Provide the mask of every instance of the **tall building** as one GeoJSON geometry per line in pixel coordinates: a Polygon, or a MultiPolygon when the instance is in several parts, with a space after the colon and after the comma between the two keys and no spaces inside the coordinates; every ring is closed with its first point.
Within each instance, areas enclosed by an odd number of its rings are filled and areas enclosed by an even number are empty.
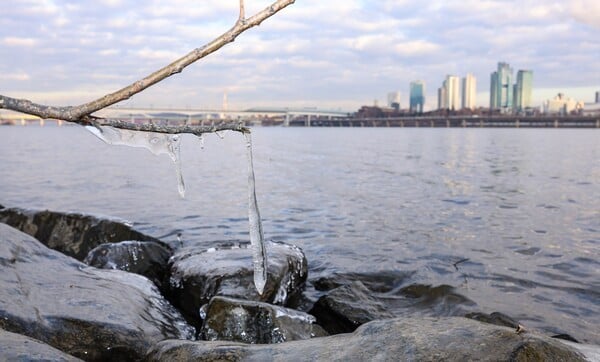
{"type": "Polygon", "coordinates": [[[410,112],[415,113],[423,113],[424,109],[425,99],[425,82],[417,80],[410,83],[410,112]]]}
{"type": "Polygon", "coordinates": [[[513,94],[513,86],[512,82],[513,74],[513,70],[508,63],[503,62],[499,62],[497,71],[496,71],[491,74],[490,100],[490,109],[500,109],[502,113],[507,113],[512,110],[513,94]]]}
{"type": "Polygon", "coordinates": [[[532,103],[532,96],[533,74],[532,70],[519,70],[517,73],[517,78],[516,82],[514,86],[514,108],[515,112],[519,112],[531,107],[532,103]]]}
{"type": "Polygon", "coordinates": [[[463,79],[462,86],[462,109],[469,109],[473,110],[476,106],[476,78],[472,74],[468,73],[463,79]]]}
{"type": "Polygon", "coordinates": [[[396,91],[394,92],[390,92],[387,97],[388,99],[388,104],[387,102],[388,107],[393,108],[397,110],[399,110],[400,106],[400,96],[401,96],[400,92],[396,91]]]}
{"type": "Polygon", "coordinates": [[[595,103],[600,103],[600,91],[597,91],[595,94],[595,103]]]}
{"type": "Polygon", "coordinates": [[[442,85],[438,90],[438,109],[448,109],[447,94],[447,82],[445,79],[442,85]]]}
{"type": "Polygon", "coordinates": [[[459,110],[460,108],[460,77],[452,75],[448,75],[446,79],[446,83],[447,87],[446,89],[447,93],[446,92],[447,98],[447,108],[453,110],[459,110]]]}

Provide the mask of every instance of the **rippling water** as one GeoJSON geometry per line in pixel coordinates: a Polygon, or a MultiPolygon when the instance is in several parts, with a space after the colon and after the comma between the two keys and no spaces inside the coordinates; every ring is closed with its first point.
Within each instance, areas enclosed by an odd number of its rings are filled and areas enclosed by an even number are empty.
{"type": "MultiPolygon", "coordinates": [[[[461,310],[500,311],[520,320],[524,325],[550,333],[568,333],[583,341],[600,345],[600,133],[595,130],[577,130],[374,128],[369,129],[287,128],[255,128],[253,134],[257,193],[266,238],[294,243],[303,248],[309,261],[310,280],[336,273],[381,274],[378,278],[388,283],[384,296],[398,300],[398,314],[407,304],[407,293],[423,293],[423,287],[436,302],[421,299],[406,312],[435,315],[456,314],[456,303],[461,310]],[[423,285],[415,290],[406,286],[423,285]]],[[[168,157],[157,157],[145,150],[106,145],[80,127],[0,127],[0,205],[83,212],[131,220],[138,229],[174,243],[179,232],[184,244],[248,238],[245,142],[242,135],[228,132],[224,139],[208,134],[203,150],[197,138],[184,136],[182,146],[183,171],[187,189],[185,199],[179,198],[174,166],[168,157]]],[[[309,288],[314,298],[319,292],[309,288]]]]}

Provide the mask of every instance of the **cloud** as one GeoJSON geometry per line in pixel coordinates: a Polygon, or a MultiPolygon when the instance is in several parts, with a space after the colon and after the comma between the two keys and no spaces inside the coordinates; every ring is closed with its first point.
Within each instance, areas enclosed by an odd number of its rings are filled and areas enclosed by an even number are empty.
{"type": "MultiPolygon", "coordinates": [[[[434,93],[446,74],[476,74],[480,93],[489,88],[489,74],[500,60],[509,62],[516,69],[533,69],[536,87],[600,87],[600,77],[598,68],[600,3],[595,0],[547,1],[523,0],[435,0],[420,3],[406,0],[351,0],[340,2],[316,0],[298,1],[255,28],[251,29],[220,50],[135,98],[135,102],[200,105],[220,106],[223,89],[230,89],[230,105],[239,107],[277,103],[322,105],[334,108],[339,104],[352,104],[355,109],[375,98],[383,99],[389,90],[399,90],[406,96],[410,80],[425,80],[429,98],[435,104],[434,93]]],[[[47,99],[67,101],[70,95],[74,101],[97,93],[95,89],[113,90],[138,79],[210,41],[230,28],[237,17],[238,0],[208,0],[197,2],[182,0],[155,0],[147,2],[128,0],[105,0],[94,2],[71,2],[64,0],[40,0],[33,2],[16,2],[4,8],[0,23],[0,74],[4,74],[1,94],[27,93],[47,99]]],[[[270,0],[248,0],[247,15],[269,6],[270,0]]]]}
{"type": "Polygon", "coordinates": [[[2,44],[7,46],[24,47],[31,47],[35,46],[37,42],[36,39],[31,38],[19,37],[15,37],[7,36],[9,37],[4,37],[2,40],[2,44]]]}

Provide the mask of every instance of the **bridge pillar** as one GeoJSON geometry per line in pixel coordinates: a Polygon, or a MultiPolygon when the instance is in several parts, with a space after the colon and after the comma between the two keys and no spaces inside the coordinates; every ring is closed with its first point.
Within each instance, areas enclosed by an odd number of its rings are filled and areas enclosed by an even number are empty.
{"type": "Polygon", "coordinates": [[[289,127],[290,119],[290,115],[291,114],[287,113],[285,115],[284,123],[284,127],[289,127]]]}
{"type": "Polygon", "coordinates": [[[558,121],[556,118],[554,121],[554,128],[558,128],[558,121]]]}
{"type": "Polygon", "coordinates": [[[446,122],[446,127],[449,128],[450,126],[450,120],[447,119],[446,122]]]}
{"type": "Polygon", "coordinates": [[[466,120],[464,118],[462,121],[462,126],[463,128],[467,126],[466,120]]]}
{"type": "Polygon", "coordinates": [[[518,128],[520,127],[520,121],[518,118],[515,123],[515,127],[518,128]]]}
{"type": "Polygon", "coordinates": [[[311,115],[309,114],[308,116],[307,114],[306,127],[311,127],[311,115]]]}

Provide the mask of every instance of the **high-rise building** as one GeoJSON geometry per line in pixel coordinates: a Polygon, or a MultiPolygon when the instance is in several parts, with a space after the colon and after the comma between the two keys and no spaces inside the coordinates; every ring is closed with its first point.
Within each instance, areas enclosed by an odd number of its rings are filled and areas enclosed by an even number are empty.
{"type": "Polygon", "coordinates": [[[424,111],[425,97],[425,82],[418,80],[410,83],[410,112],[415,113],[421,113],[424,111]]]}
{"type": "Polygon", "coordinates": [[[397,110],[399,110],[400,106],[400,96],[401,96],[400,92],[396,91],[394,92],[392,92],[388,93],[388,104],[387,102],[388,107],[393,108],[397,110]]]}
{"type": "Polygon", "coordinates": [[[600,91],[597,91],[595,94],[595,103],[600,103],[600,91]]]}
{"type": "Polygon", "coordinates": [[[490,93],[490,109],[500,109],[502,113],[507,113],[512,110],[513,94],[513,83],[512,85],[513,70],[508,63],[503,62],[499,62],[497,71],[496,71],[491,74],[490,93]]]}
{"type": "Polygon", "coordinates": [[[438,109],[448,109],[447,96],[447,83],[445,79],[442,85],[438,90],[438,109]]]}
{"type": "Polygon", "coordinates": [[[476,106],[476,79],[473,75],[469,73],[463,78],[462,91],[462,109],[469,109],[473,110],[476,106]]]}
{"type": "Polygon", "coordinates": [[[532,101],[533,72],[530,70],[519,70],[517,73],[517,78],[516,82],[514,86],[514,108],[515,112],[519,112],[531,107],[532,101]]]}
{"type": "Polygon", "coordinates": [[[447,108],[453,110],[460,110],[460,77],[452,75],[448,75],[446,79],[446,84],[447,108]]]}

